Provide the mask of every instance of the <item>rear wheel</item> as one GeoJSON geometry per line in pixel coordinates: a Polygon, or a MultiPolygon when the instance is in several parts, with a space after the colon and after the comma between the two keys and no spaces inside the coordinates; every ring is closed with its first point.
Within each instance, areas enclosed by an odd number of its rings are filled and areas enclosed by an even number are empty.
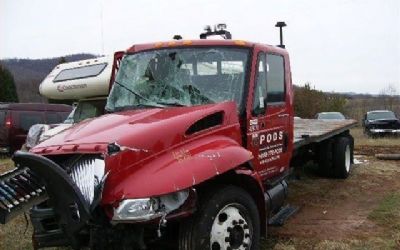
{"type": "Polygon", "coordinates": [[[351,143],[350,138],[346,137],[338,137],[335,142],[335,144],[333,154],[333,159],[334,177],[341,178],[347,178],[350,172],[351,165],[352,159],[352,147],[351,143]]]}
{"type": "Polygon", "coordinates": [[[318,174],[324,177],[332,177],[333,175],[333,145],[334,147],[333,141],[329,139],[329,140],[324,141],[319,143],[317,147],[317,155],[318,174]]]}
{"type": "Polygon", "coordinates": [[[182,223],[180,228],[179,245],[179,250],[227,250],[225,249],[255,250],[259,250],[260,230],[260,226],[258,210],[254,201],[250,195],[242,189],[234,186],[226,186],[221,188],[217,191],[207,196],[208,198],[204,199],[199,211],[194,217],[182,223]]]}

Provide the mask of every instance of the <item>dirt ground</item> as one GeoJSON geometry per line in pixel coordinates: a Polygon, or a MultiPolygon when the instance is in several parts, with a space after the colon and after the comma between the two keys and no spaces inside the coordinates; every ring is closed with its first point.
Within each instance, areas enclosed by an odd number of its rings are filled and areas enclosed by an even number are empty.
{"type": "Polygon", "coordinates": [[[312,165],[306,166],[302,172],[300,180],[292,180],[289,184],[289,196],[288,203],[300,207],[299,212],[288,220],[283,227],[269,229],[270,237],[265,243],[264,249],[381,249],[400,249],[400,161],[380,161],[373,156],[377,153],[400,153],[400,138],[393,138],[371,139],[364,137],[360,129],[356,129],[351,132],[355,138],[355,163],[348,179],[342,180],[321,178],[314,174],[312,165]]]}
{"type": "MultiPolygon", "coordinates": [[[[351,132],[355,138],[355,163],[349,178],[344,180],[320,178],[314,172],[314,167],[311,163],[304,168],[299,180],[291,180],[289,184],[289,196],[288,203],[300,207],[299,211],[285,223],[283,227],[269,228],[269,238],[262,242],[262,250],[291,250],[298,249],[333,250],[352,249],[357,250],[372,249],[400,249],[400,161],[384,161],[378,160],[373,156],[377,153],[400,153],[400,138],[393,138],[371,139],[364,137],[360,129],[356,129],[351,132]]],[[[25,217],[21,216],[9,224],[0,226],[0,249],[32,249],[30,243],[31,227],[26,225],[25,217]]],[[[11,161],[3,158],[0,162],[0,173],[12,167],[11,161]]]]}

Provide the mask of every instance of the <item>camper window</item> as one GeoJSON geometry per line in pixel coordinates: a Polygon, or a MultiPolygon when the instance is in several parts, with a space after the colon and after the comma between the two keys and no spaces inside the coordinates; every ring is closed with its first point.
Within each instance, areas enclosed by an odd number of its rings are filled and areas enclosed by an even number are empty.
{"type": "Polygon", "coordinates": [[[74,68],[62,70],[54,79],[53,82],[57,82],[69,80],[78,79],[97,76],[98,75],[104,70],[107,65],[107,63],[101,63],[103,64],[90,65],[74,68]]]}

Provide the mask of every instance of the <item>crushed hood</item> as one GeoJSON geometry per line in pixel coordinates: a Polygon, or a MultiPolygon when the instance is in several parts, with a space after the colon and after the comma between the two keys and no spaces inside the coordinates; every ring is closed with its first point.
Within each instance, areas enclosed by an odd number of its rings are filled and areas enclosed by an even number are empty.
{"type": "Polygon", "coordinates": [[[45,141],[30,150],[35,153],[50,154],[67,153],[73,151],[77,152],[100,151],[104,151],[109,143],[115,142],[122,146],[149,151],[159,151],[174,144],[179,143],[188,138],[185,133],[192,124],[208,115],[218,112],[223,112],[223,125],[238,123],[236,105],[233,101],[223,103],[206,105],[191,107],[182,107],[145,109],[125,111],[116,113],[107,114],[100,117],[81,122],[45,141]]]}

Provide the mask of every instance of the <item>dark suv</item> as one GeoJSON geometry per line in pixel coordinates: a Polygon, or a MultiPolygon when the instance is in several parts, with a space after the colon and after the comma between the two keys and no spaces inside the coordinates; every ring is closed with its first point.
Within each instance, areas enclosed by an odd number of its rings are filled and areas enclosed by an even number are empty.
{"type": "Polygon", "coordinates": [[[364,130],[365,134],[372,136],[391,135],[400,135],[400,121],[392,111],[384,110],[377,110],[373,111],[370,111],[365,114],[363,122],[364,130]]]}
{"type": "Polygon", "coordinates": [[[55,104],[24,103],[14,103],[4,104],[0,104],[0,153],[12,153],[20,148],[25,142],[26,136],[30,127],[35,124],[42,123],[50,124],[57,123],[64,121],[73,108],[67,105],[55,104]]]}

